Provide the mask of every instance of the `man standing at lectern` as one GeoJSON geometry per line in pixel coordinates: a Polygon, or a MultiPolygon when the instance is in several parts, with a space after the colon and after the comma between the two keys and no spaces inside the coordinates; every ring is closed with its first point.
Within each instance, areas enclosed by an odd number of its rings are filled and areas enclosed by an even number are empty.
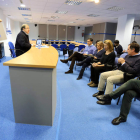
{"type": "Polygon", "coordinates": [[[31,47],[32,46],[29,41],[29,36],[28,35],[30,31],[29,26],[27,24],[23,24],[21,27],[21,30],[19,34],[17,35],[15,47],[16,49],[16,55],[17,57],[28,51],[31,47]]]}

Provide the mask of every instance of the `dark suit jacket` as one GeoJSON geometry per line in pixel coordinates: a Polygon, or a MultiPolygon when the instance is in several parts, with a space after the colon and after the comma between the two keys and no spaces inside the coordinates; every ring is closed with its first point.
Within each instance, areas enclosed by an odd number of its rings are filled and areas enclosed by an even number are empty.
{"type": "Polygon", "coordinates": [[[16,41],[15,48],[20,50],[16,50],[16,56],[19,56],[26,52],[31,48],[31,44],[30,44],[28,35],[26,35],[22,30],[17,36],[16,41]]]}

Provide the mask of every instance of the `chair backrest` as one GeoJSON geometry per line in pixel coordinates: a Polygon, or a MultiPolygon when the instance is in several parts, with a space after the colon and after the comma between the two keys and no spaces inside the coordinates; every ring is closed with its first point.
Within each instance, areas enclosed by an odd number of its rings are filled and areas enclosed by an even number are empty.
{"type": "Polygon", "coordinates": [[[73,51],[74,52],[78,52],[78,49],[80,48],[76,47],[75,47],[73,51]]]}
{"type": "Polygon", "coordinates": [[[72,40],[68,40],[66,41],[70,41],[72,40]]]}
{"type": "Polygon", "coordinates": [[[32,39],[32,41],[36,41],[36,39],[32,39]]]}
{"type": "Polygon", "coordinates": [[[57,49],[58,47],[58,45],[56,44],[52,44],[53,47],[57,49]]]}
{"type": "Polygon", "coordinates": [[[15,49],[13,43],[12,42],[8,42],[9,47],[11,52],[11,57],[15,58],[16,56],[14,49],[15,49]]]}
{"type": "Polygon", "coordinates": [[[79,45],[79,51],[83,49],[84,47],[85,49],[85,45],[79,45]]]}
{"type": "Polygon", "coordinates": [[[73,50],[75,47],[75,45],[74,44],[70,44],[69,46],[69,50],[73,50]]]}
{"type": "Polygon", "coordinates": [[[61,44],[63,45],[60,45],[61,50],[59,51],[63,51],[64,48],[67,48],[67,45],[65,44],[61,44]]]}

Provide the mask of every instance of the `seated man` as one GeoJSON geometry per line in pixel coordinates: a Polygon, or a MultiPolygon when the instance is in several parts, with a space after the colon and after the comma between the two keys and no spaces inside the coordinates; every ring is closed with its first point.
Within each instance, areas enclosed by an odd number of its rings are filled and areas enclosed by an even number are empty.
{"type": "Polygon", "coordinates": [[[115,99],[119,97],[123,94],[124,94],[121,107],[120,113],[119,117],[118,117],[114,119],[113,119],[112,123],[113,125],[117,125],[121,123],[122,122],[126,122],[128,114],[129,114],[129,112],[131,105],[132,99],[137,96],[140,96],[140,80],[135,79],[131,79],[133,80],[130,80],[125,83],[116,90],[115,91],[110,93],[110,94],[103,95],[101,100],[104,101],[110,101],[111,99],[115,99]]]}
{"type": "MultiPolygon", "coordinates": [[[[104,90],[105,84],[106,82],[106,89],[105,94],[108,94],[112,92],[113,88],[113,84],[117,84],[125,82],[124,81],[124,72],[132,74],[136,76],[139,76],[140,74],[140,53],[139,55],[140,46],[138,44],[134,43],[133,43],[128,46],[128,55],[124,58],[119,58],[118,61],[121,65],[118,69],[118,70],[111,71],[102,73],[100,77],[100,79],[98,87],[99,92],[98,92],[94,94],[93,93],[93,97],[99,96],[99,97],[96,98],[100,100],[101,97],[99,95],[103,95],[104,94],[104,90]]],[[[111,101],[99,101],[96,103],[104,105],[105,104],[111,104],[111,101]]]]}
{"type": "Polygon", "coordinates": [[[85,49],[82,50],[82,52],[74,52],[68,59],[64,60],[59,60],[63,63],[66,63],[71,60],[72,60],[69,70],[66,72],[65,73],[65,74],[72,73],[73,73],[73,68],[76,60],[81,61],[82,61],[89,55],[95,54],[94,53],[96,49],[96,48],[93,44],[93,40],[94,39],[90,38],[87,40],[87,44],[85,48],[85,49]]]}
{"type": "Polygon", "coordinates": [[[123,49],[121,45],[120,45],[118,40],[115,40],[114,43],[116,53],[117,51],[117,56],[120,56],[122,53],[123,49]]]}

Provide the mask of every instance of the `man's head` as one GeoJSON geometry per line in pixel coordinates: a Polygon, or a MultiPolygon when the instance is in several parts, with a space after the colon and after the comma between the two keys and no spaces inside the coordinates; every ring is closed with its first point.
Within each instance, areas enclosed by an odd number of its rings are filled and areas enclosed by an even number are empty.
{"type": "Polygon", "coordinates": [[[93,44],[93,39],[91,38],[90,37],[87,41],[87,45],[89,46],[93,44]]]}
{"type": "Polygon", "coordinates": [[[118,46],[119,44],[119,40],[115,40],[114,43],[115,46],[118,46]]]}
{"type": "Polygon", "coordinates": [[[21,27],[21,31],[23,31],[27,34],[29,34],[30,30],[29,25],[25,24],[24,23],[21,27]]]}
{"type": "Polygon", "coordinates": [[[128,55],[132,56],[137,54],[138,52],[139,54],[140,48],[139,44],[135,43],[131,43],[131,45],[130,43],[127,50],[128,54],[128,55]]]}

